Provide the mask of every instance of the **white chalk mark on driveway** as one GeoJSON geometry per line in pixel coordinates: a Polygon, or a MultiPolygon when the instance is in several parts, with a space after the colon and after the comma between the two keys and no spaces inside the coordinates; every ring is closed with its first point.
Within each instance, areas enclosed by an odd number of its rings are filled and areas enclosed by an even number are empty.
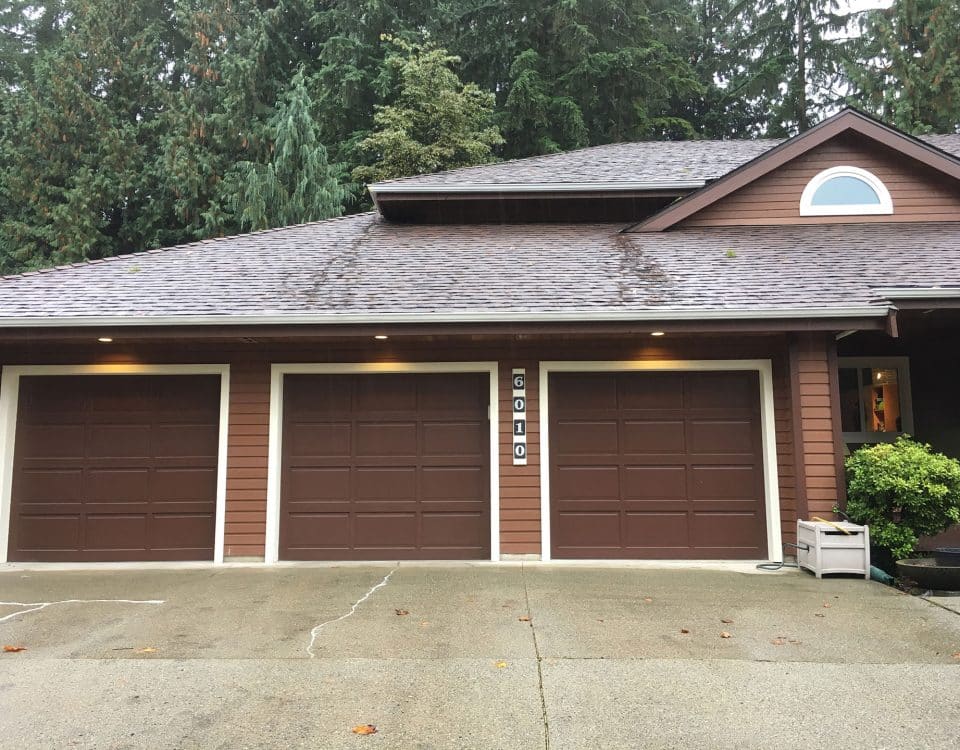
{"type": "Polygon", "coordinates": [[[33,612],[40,611],[54,605],[63,604],[117,603],[130,604],[159,605],[165,603],[165,600],[139,600],[117,599],[72,599],[68,600],[45,602],[22,602],[0,601],[0,606],[14,606],[27,608],[6,615],[0,618],[0,624],[19,616],[33,612]]]}
{"type": "Polygon", "coordinates": [[[326,626],[343,620],[353,615],[361,604],[365,601],[378,589],[386,585],[391,577],[398,568],[394,568],[378,583],[370,589],[359,599],[353,604],[348,612],[336,618],[326,621],[315,626],[311,631],[310,641],[306,649],[306,651],[311,659],[316,657],[313,650],[316,639],[322,629],[326,626]]]}

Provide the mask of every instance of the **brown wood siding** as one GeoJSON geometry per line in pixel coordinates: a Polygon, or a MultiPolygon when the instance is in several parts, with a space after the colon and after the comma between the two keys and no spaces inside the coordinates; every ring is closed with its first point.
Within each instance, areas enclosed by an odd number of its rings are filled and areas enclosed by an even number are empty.
{"type": "Polygon", "coordinates": [[[253,342],[245,344],[222,342],[119,342],[108,347],[70,342],[10,345],[0,349],[0,364],[124,363],[226,363],[231,365],[231,389],[229,421],[225,545],[226,559],[264,557],[267,472],[270,362],[457,361],[499,361],[501,521],[501,553],[506,554],[540,554],[539,378],[538,360],[581,360],[772,359],[774,366],[774,392],[782,535],[787,542],[794,539],[796,517],[796,479],[790,381],[787,363],[787,337],[783,335],[682,335],[668,336],[655,342],[647,336],[562,336],[522,340],[511,337],[491,337],[477,340],[455,337],[392,339],[386,345],[370,341],[328,342],[253,342]],[[517,366],[526,368],[528,407],[528,466],[512,466],[510,371],[517,366]]]}
{"type": "Polygon", "coordinates": [[[266,509],[270,386],[270,365],[265,362],[239,362],[231,365],[225,526],[224,541],[224,558],[263,558],[264,552],[266,509]]]}
{"type": "Polygon", "coordinates": [[[949,180],[938,175],[930,168],[914,164],[886,147],[854,141],[850,136],[841,136],[816,148],[698,212],[681,223],[683,227],[888,222],[960,221],[960,189],[949,180]],[[885,184],[893,199],[894,211],[893,215],[801,217],[799,211],[800,198],[804,188],[813,177],[823,170],[834,166],[855,166],[872,172],[885,184]]]}
{"type": "Polygon", "coordinates": [[[830,350],[833,343],[827,336],[812,334],[797,337],[791,345],[792,385],[795,390],[799,424],[797,433],[802,443],[802,451],[798,451],[798,458],[802,455],[798,468],[798,480],[805,489],[806,509],[808,516],[833,517],[833,507],[840,501],[843,479],[838,469],[838,446],[834,427],[835,411],[835,395],[830,372],[830,350]]]}
{"type": "Polygon", "coordinates": [[[500,489],[500,538],[502,554],[541,554],[540,510],[540,447],[539,378],[537,362],[528,360],[502,360],[499,367],[498,397],[499,401],[500,489]],[[513,466],[512,403],[512,372],[513,368],[524,368],[526,377],[527,417],[527,466],[513,466]]]}

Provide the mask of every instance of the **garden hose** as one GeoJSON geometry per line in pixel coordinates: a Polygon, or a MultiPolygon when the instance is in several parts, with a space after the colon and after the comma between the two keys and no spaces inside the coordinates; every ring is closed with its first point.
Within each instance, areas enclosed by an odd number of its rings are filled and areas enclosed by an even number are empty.
{"type": "MultiPolygon", "coordinates": [[[[785,568],[799,568],[798,562],[789,562],[783,561],[777,562],[769,561],[771,562],[760,563],[756,565],[757,569],[774,572],[785,568]]],[[[785,552],[788,547],[806,551],[811,548],[807,545],[801,545],[790,543],[783,543],[783,549],[785,552]]]]}

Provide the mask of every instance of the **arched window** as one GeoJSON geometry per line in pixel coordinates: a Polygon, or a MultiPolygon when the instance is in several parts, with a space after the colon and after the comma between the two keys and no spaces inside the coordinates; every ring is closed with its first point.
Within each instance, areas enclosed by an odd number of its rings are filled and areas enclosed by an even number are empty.
{"type": "Polygon", "coordinates": [[[800,216],[869,215],[893,214],[893,205],[891,196],[882,182],[873,174],[860,168],[849,166],[838,166],[824,170],[812,178],[803,191],[800,203],[800,216]]]}

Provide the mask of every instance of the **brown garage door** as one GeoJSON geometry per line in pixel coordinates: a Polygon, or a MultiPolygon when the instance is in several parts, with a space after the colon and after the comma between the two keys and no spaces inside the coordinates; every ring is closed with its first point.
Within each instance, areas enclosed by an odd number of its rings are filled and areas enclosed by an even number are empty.
{"type": "Polygon", "coordinates": [[[551,532],[552,554],[558,558],[629,558],[758,559],[767,557],[758,380],[754,372],[632,373],[554,373],[549,379],[551,532]]]}
{"type": "Polygon", "coordinates": [[[484,559],[490,555],[488,374],[289,375],[285,376],[280,552],[283,559],[306,560],[450,559],[484,559]]]}
{"type": "Polygon", "coordinates": [[[32,376],[21,378],[15,449],[9,557],[19,561],[147,561],[212,559],[214,546],[220,387],[219,376],[32,376]]]}

